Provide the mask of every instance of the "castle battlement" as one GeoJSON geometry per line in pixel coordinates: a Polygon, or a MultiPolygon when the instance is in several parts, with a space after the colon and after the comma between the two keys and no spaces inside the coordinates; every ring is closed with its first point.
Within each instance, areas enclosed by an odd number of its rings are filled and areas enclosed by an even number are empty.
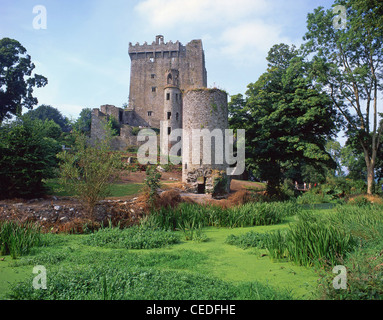
{"type": "Polygon", "coordinates": [[[130,41],[129,46],[129,54],[145,53],[164,52],[177,52],[182,51],[183,45],[177,40],[174,44],[171,40],[165,44],[164,40],[164,36],[159,35],[157,37],[156,35],[156,40],[151,43],[153,44],[147,44],[149,43],[145,42],[141,45],[140,43],[136,43],[134,46],[130,41]]]}

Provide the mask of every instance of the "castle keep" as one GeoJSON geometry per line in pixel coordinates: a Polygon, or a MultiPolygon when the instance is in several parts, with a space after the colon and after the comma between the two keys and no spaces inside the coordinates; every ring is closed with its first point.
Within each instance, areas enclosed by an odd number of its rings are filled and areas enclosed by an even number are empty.
{"type": "Polygon", "coordinates": [[[181,102],[181,96],[176,91],[169,88],[176,88],[181,91],[185,91],[192,88],[207,87],[207,74],[205,66],[205,58],[201,40],[194,40],[183,46],[179,41],[164,43],[164,37],[159,35],[153,43],[149,45],[146,43],[143,44],[129,45],[129,53],[131,61],[130,93],[129,100],[129,106],[134,109],[139,119],[143,120],[143,125],[160,128],[160,121],[164,120],[164,96],[168,101],[173,93],[181,102]],[[167,92],[164,93],[164,88],[168,88],[167,92]]]}
{"type": "MultiPolygon", "coordinates": [[[[193,40],[184,46],[178,41],[165,43],[163,35],[158,35],[151,44],[129,44],[129,53],[131,64],[129,103],[124,109],[109,105],[102,106],[98,109],[92,109],[91,139],[102,139],[103,135],[102,121],[107,120],[112,116],[120,125],[120,134],[112,140],[112,148],[125,151],[128,146],[134,145],[138,146],[137,138],[133,132],[134,128],[159,128],[166,130],[162,134],[170,135],[173,130],[182,128],[188,130],[204,128],[210,130],[228,128],[227,94],[219,89],[207,89],[207,73],[205,65],[205,56],[201,40],[193,40]]],[[[223,185],[221,189],[228,193],[230,186],[230,177],[226,176],[225,170],[228,166],[224,163],[216,164],[202,164],[202,158],[199,164],[192,163],[191,158],[192,147],[187,146],[183,143],[182,150],[189,150],[182,153],[183,182],[187,183],[190,192],[208,193],[214,193],[218,178],[223,185]]],[[[215,154],[215,138],[211,148],[215,154]]]]}

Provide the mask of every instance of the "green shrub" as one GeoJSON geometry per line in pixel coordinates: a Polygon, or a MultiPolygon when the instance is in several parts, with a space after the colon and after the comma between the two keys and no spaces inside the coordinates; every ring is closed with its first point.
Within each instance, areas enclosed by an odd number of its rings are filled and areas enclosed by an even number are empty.
{"type": "Polygon", "coordinates": [[[161,173],[157,171],[155,166],[148,166],[146,169],[146,177],[144,180],[145,187],[145,191],[147,192],[149,197],[148,201],[150,206],[153,207],[158,197],[158,190],[160,186],[161,173]]]}
{"type": "Polygon", "coordinates": [[[22,225],[12,221],[0,221],[0,255],[6,255],[10,254],[14,259],[19,256],[27,254],[32,247],[41,245],[41,236],[39,227],[30,223],[28,224],[22,225]]]}
{"type": "Polygon", "coordinates": [[[85,244],[93,246],[113,248],[140,249],[144,249],[159,248],[168,245],[179,243],[179,237],[172,232],[160,230],[154,230],[140,226],[135,226],[124,229],[108,227],[100,229],[94,233],[89,235],[83,240],[85,244]]]}
{"type": "Polygon", "coordinates": [[[310,190],[310,191],[305,192],[297,198],[297,203],[300,204],[315,204],[326,203],[330,203],[332,199],[332,197],[324,193],[318,193],[314,190],[315,191],[310,190]]]}
{"type": "Polygon", "coordinates": [[[96,142],[92,146],[85,135],[78,134],[72,150],[60,152],[57,156],[60,161],[60,182],[67,192],[74,193],[84,204],[86,208],[88,216],[91,220],[95,220],[94,213],[94,209],[98,201],[103,199],[110,194],[110,188],[112,184],[118,176],[123,167],[120,153],[111,151],[109,143],[110,139],[110,131],[105,127],[107,135],[104,140],[96,142]]]}
{"type": "Polygon", "coordinates": [[[31,120],[29,117],[21,117],[9,124],[1,124],[0,129],[0,198],[29,198],[42,196],[46,191],[43,183],[43,179],[54,177],[55,171],[57,164],[56,154],[60,151],[61,146],[55,139],[49,136],[55,130],[61,131],[60,127],[52,121],[31,120]]]}

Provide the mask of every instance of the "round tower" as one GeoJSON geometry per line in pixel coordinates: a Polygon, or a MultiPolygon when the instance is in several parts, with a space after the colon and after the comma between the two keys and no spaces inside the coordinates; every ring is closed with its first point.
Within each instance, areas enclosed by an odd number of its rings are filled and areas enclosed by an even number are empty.
{"type": "Polygon", "coordinates": [[[186,184],[186,188],[191,192],[198,193],[210,193],[214,196],[227,194],[230,190],[230,178],[225,170],[229,167],[225,160],[225,129],[228,129],[228,101],[227,93],[218,89],[199,88],[186,91],[183,96],[183,120],[182,124],[183,130],[183,158],[182,181],[186,184]]]}
{"type": "MultiPolygon", "coordinates": [[[[170,137],[169,137],[174,130],[182,128],[182,95],[181,91],[179,87],[179,71],[175,69],[168,69],[165,74],[165,81],[166,81],[164,89],[164,109],[163,119],[161,125],[162,136],[161,145],[161,150],[167,155],[171,147],[177,143],[177,141],[170,141],[170,137]]],[[[179,141],[181,138],[179,136],[179,141]]]]}

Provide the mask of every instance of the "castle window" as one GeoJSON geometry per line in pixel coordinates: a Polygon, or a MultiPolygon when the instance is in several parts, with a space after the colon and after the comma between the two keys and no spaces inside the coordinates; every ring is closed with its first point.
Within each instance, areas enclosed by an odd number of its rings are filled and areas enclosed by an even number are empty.
{"type": "Polygon", "coordinates": [[[151,74],[151,78],[154,79],[155,78],[155,74],[151,74]]]}
{"type": "Polygon", "coordinates": [[[153,63],[154,62],[154,58],[150,57],[152,58],[149,58],[149,61],[153,63]]]}
{"type": "Polygon", "coordinates": [[[178,94],[175,94],[175,100],[178,101],[178,94]]]}
{"type": "Polygon", "coordinates": [[[168,74],[167,80],[167,84],[172,84],[172,75],[170,74],[168,74]]]}
{"type": "Polygon", "coordinates": [[[171,133],[171,127],[168,127],[168,135],[172,134],[171,133]]]}
{"type": "Polygon", "coordinates": [[[179,119],[179,113],[176,113],[176,121],[180,120],[179,119]]]}
{"type": "Polygon", "coordinates": [[[166,100],[170,100],[170,93],[167,93],[166,96],[166,100]]]}
{"type": "Polygon", "coordinates": [[[156,87],[152,87],[152,92],[156,92],[157,87],[156,89],[156,87]]]}
{"type": "Polygon", "coordinates": [[[171,118],[171,112],[167,112],[167,119],[170,120],[171,118]]]}
{"type": "Polygon", "coordinates": [[[149,117],[153,115],[153,112],[152,111],[148,111],[148,115],[149,117]]]}

